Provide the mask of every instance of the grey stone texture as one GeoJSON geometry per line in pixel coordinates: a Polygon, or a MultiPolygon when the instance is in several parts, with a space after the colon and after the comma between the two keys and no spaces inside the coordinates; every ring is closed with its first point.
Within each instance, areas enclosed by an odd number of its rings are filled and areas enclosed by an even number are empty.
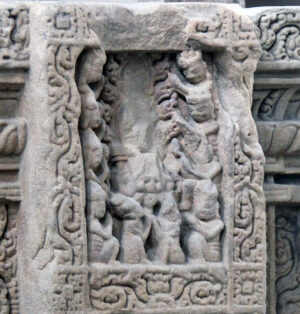
{"type": "Polygon", "coordinates": [[[255,77],[252,112],[256,122],[260,141],[266,157],[264,189],[267,203],[268,249],[268,313],[300,313],[299,291],[300,287],[298,279],[299,273],[299,195],[300,188],[299,183],[300,164],[299,120],[299,88],[300,66],[299,50],[300,14],[300,8],[294,7],[251,8],[247,12],[257,27],[257,33],[263,52],[256,71],[255,77]]]}
{"type": "MultiPolygon", "coordinates": [[[[263,43],[263,27],[258,41],[255,31],[255,25],[238,5],[199,3],[141,3],[137,4],[29,2],[0,4],[0,123],[0,246],[2,255],[0,261],[0,313],[266,313],[266,223],[263,187],[264,157],[251,111],[254,74],[258,61],[261,56],[258,70],[268,68],[264,61],[268,53],[277,58],[275,45],[268,52],[263,43]]],[[[258,122],[259,135],[269,126],[258,122]]],[[[260,140],[266,153],[263,135],[260,140]]],[[[255,11],[251,16],[255,22],[255,11]]]]}

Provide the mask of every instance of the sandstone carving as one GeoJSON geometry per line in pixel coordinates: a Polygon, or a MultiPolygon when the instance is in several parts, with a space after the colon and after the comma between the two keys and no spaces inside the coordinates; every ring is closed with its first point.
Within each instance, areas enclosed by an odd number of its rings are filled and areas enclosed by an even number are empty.
{"type": "Polygon", "coordinates": [[[267,312],[274,313],[297,313],[300,308],[300,303],[297,294],[299,290],[299,284],[297,280],[297,257],[299,249],[296,244],[298,225],[297,218],[298,214],[299,194],[299,111],[298,105],[299,49],[298,35],[300,26],[299,19],[299,10],[295,7],[288,8],[280,7],[275,9],[267,8],[259,10],[249,10],[250,15],[257,28],[257,33],[263,52],[259,62],[255,78],[252,112],[257,125],[259,139],[266,157],[264,190],[266,195],[267,209],[268,269],[268,305],[267,312]]]}
{"type": "MultiPolygon", "coordinates": [[[[0,156],[0,212],[0,313],[251,313],[266,313],[266,270],[265,203],[262,185],[264,158],[251,112],[253,78],[261,50],[252,22],[239,7],[204,3],[155,3],[130,5],[105,3],[63,3],[33,2],[23,6],[2,4],[0,10],[0,156]],[[10,110],[2,109],[2,99],[8,98],[13,105],[10,110]]],[[[277,94],[263,95],[257,116],[269,119],[275,111],[272,101],[277,94]]],[[[297,134],[298,124],[267,125],[258,123],[259,129],[269,134],[287,128],[297,134]]],[[[274,152],[276,156],[285,149],[289,153],[297,151],[297,140],[290,138],[290,147],[274,152]]],[[[266,36],[265,22],[260,20],[261,43],[266,36]]],[[[278,97],[292,97],[296,91],[292,89],[278,97]]],[[[295,45],[290,43],[287,55],[295,54],[295,45]]],[[[269,53],[277,58],[277,50],[271,44],[269,53]]],[[[265,151],[272,151],[271,144],[263,143],[265,151]]]]}

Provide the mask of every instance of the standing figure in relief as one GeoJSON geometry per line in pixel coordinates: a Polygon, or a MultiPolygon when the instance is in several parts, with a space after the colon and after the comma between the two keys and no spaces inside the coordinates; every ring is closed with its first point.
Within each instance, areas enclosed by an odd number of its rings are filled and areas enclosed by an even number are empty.
{"type": "Polygon", "coordinates": [[[87,180],[86,185],[87,197],[86,195],[87,205],[87,227],[88,231],[87,235],[88,239],[88,247],[89,261],[92,263],[110,263],[116,260],[119,250],[119,244],[116,238],[112,236],[112,217],[106,210],[106,194],[100,185],[91,180],[87,180]]]}
{"type": "Polygon", "coordinates": [[[81,136],[83,152],[86,183],[87,196],[86,194],[88,244],[89,252],[89,258],[90,262],[94,262],[107,263],[115,261],[119,250],[119,245],[117,239],[112,236],[112,218],[106,210],[107,193],[102,187],[96,174],[101,167],[104,157],[103,146],[93,131],[89,127],[88,129],[81,131],[81,136]]]}
{"type": "Polygon", "coordinates": [[[113,214],[122,221],[122,226],[120,244],[120,254],[119,258],[121,262],[133,264],[144,263],[148,263],[147,257],[145,251],[144,245],[150,231],[151,225],[151,219],[145,214],[143,209],[139,203],[132,198],[119,193],[111,193],[109,201],[109,206],[113,214]]]}
{"type": "Polygon", "coordinates": [[[93,129],[98,128],[101,122],[101,115],[100,111],[99,104],[97,100],[100,94],[104,84],[104,78],[102,74],[103,67],[106,61],[106,56],[103,48],[93,49],[84,51],[80,57],[79,63],[80,65],[76,74],[77,87],[80,94],[82,110],[80,120],[80,126],[83,130],[89,127],[93,129]],[[90,84],[93,84],[93,89],[92,89],[90,84]]]}
{"type": "Polygon", "coordinates": [[[171,72],[168,73],[165,81],[156,84],[155,88],[158,105],[158,121],[156,131],[156,137],[160,139],[160,155],[164,161],[164,164],[171,174],[177,172],[184,178],[192,178],[196,180],[205,178],[209,178],[213,179],[221,170],[221,166],[216,157],[217,149],[216,139],[219,128],[215,115],[215,108],[212,97],[212,80],[206,64],[203,60],[201,52],[194,50],[189,50],[181,53],[177,58],[178,67],[182,69],[187,82],[183,84],[177,75],[171,72]],[[185,106],[182,105],[182,99],[178,97],[180,96],[186,100],[185,106]]]}
{"type": "Polygon", "coordinates": [[[179,136],[177,137],[183,152],[190,162],[190,170],[186,162],[182,170],[190,179],[192,175],[196,179],[208,178],[212,179],[220,172],[221,166],[215,155],[216,138],[219,128],[218,123],[215,118],[215,107],[212,98],[212,82],[210,73],[208,71],[206,63],[203,61],[201,51],[189,50],[181,53],[177,58],[178,65],[183,71],[183,73],[188,82],[181,89],[185,89],[185,97],[189,114],[185,120],[181,115],[176,113],[173,117],[174,129],[178,131],[179,136]]]}
{"type": "Polygon", "coordinates": [[[215,262],[220,261],[221,257],[220,242],[220,233],[224,228],[224,224],[219,214],[218,192],[215,184],[210,180],[206,179],[204,180],[199,180],[193,190],[193,203],[192,210],[183,212],[182,215],[184,229],[183,238],[183,242],[187,257],[189,262],[215,262]]]}

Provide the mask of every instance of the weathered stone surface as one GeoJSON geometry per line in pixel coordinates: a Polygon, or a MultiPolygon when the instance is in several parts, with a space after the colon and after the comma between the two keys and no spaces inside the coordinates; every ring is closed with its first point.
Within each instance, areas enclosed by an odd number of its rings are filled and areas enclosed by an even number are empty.
{"type": "Polygon", "coordinates": [[[299,251],[297,240],[298,235],[299,197],[299,176],[300,170],[299,157],[299,88],[300,66],[299,49],[300,11],[297,7],[291,8],[275,7],[246,10],[257,27],[257,32],[263,52],[255,76],[255,80],[252,111],[257,125],[260,142],[266,156],[266,163],[265,170],[266,178],[264,187],[267,204],[268,230],[268,313],[298,313],[300,306],[298,295],[299,287],[297,280],[299,273],[298,259],[299,251]]]}
{"type": "Polygon", "coordinates": [[[0,246],[6,254],[0,262],[1,313],[265,313],[266,280],[265,203],[262,186],[264,158],[251,112],[253,76],[261,51],[252,23],[238,6],[198,3],[158,3],[129,5],[102,3],[28,3],[23,6],[1,4],[5,21],[0,27],[4,42],[0,50],[0,163],[3,179],[0,183],[0,246]],[[2,97],[12,104],[9,110],[1,107],[2,97]]]}

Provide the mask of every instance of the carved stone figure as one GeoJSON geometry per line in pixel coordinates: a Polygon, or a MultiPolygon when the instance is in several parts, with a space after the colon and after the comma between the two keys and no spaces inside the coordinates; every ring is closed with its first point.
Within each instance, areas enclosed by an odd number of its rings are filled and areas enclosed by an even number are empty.
{"type": "Polygon", "coordinates": [[[120,218],[122,221],[122,227],[120,243],[120,261],[127,263],[133,264],[142,263],[147,263],[147,259],[144,247],[145,241],[148,237],[151,225],[151,221],[149,217],[145,214],[143,209],[138,202],[133,199],[122,194],[112,194],[109,200],[110,208],[113,214],[120,218]]]}
{"type": "Polygon", "coordinates": [[[185,227],[183,238],[188,255],[188,259],[191,263],[208,261],[215,262],[220,261],[221,256],[220,245],[220,233],[224,228],[224,224],[219,214],[219,204],[217,199],[218,195],[217,188],[210,180],[206,179],[206,180],[197,181],[193,189],[193,195],[192,212],[183,212],[182,216],[185,227]]]}
{"type": "MultiPolygon", "coordinates": [[[[20,313],[120,313],[265,313],[266,271],[265,216],[263,191],[263,157],[251,112],[253,74],[261,51],[253,26],[243,11],[235,7],[195,2],[186,3],[104,4],[100,3],[61,3],[0,4],[0,142],[0,306],[3,312],[20,313]]],[[[277,124],[259,127],[269,135],[264,147],[276,159],[286,149],[291,168],[295,163],[294,156],[297,152],[297,123],[277,124]],[[282,128],[289,135],[287,144],[277,151],[268,144],[282,128]]],[[[297,60],[296,30],[291,26],[274,41],[266,30],[275,21],[265,18],[258,22],[265,48],[277,61],[283,49],[290,59],[297,60]]],[[[270,99],[297,99],[296,86],[286,91],[260,95],[263,104],[256,117],[267,119],[280,116],[270,99]]],[[[287,303],[288,298],[280,296],[280,306],[287,303]]],[[[294,19],[289,15],[284,15],[288,25],[294,19]]],[[[275,20],[282,17],[276,13],[275,20]]]]}
{"type": "Polygon", "coordinates": [[[78,77],[77,82],[78,90],[80,94],[82,107],[81,122],[80,126],[84,129],[88,127],[93,129],[99,127],[101,120],[101,115],[99,105],[97,101],[102,89],[104,83],[104,79],[102,76],[102,72],[103,66],[106,61],[106,57],[105,53],[102,48],[85,51],[80,58],[81,61],[77,76],[78,77]],[[89,85],[93,82],[93,90],[89,85]]]}
{"type": "Polygon", "coordinates": [[[91,180],[86,181],[87,198],[87,220],[88,242],[88,249],[89,259],[91,263],[110,263],[115,261],[119,251],[119,244],[116,238],[112,236],[112,217],[106,210],[106,203],[107,197],[105,192],[100,185],[91,180]]]}
{"type": "Polygon", "coordinates": [[[95,133],[90,129],[86,129],[88,130],[81,131],[81,135],[83,146],[83,153],[86,158],[84,158],[85,172],[86,178],[92,180],[101,184],[103,180],[100,180],[98,173],[105,177],[105,172],[109,171],[106,166],[104,159],[108,157],[108,153],[105,146],[101,143],[95,133]]]}

